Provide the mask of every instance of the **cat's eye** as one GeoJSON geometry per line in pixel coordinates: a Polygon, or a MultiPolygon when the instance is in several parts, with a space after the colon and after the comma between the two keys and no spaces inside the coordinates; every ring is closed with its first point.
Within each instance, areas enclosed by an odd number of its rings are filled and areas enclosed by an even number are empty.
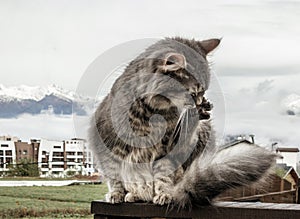
{"type": "Polygon", "coordinates": [[[192,98],[193,97],[196,97],[196,93],[191,93],[192,98]]]}

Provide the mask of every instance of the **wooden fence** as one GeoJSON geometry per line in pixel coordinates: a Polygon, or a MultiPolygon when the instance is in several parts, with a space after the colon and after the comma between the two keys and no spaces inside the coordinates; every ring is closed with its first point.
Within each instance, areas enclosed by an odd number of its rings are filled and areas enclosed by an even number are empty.
{"type": "Polygon", "coordinates": [[[112,204],[101,201],[92,201],[91,210],[94,215],[94,219],[102,219],[143,218],[184,218],[219,219],[300,219],[300,204],[277,204],[271,203],[249,202],[218,202],[213,206],[200,207],[189,210],[183,210],[171,209],[165,206],[158,206],[153,204],[141,203],[132,203],[112,204]]]}

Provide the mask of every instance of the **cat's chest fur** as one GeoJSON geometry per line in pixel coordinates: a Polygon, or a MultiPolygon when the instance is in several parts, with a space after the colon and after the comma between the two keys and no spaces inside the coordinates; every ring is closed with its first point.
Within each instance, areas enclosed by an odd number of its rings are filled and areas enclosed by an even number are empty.
{"type": "MultiPolygon", "coordinates": [[[[114,153],[126,162],[133,163],[147,163],[152,162],[166,155],[172,148],[174,141],[174,133],[179,117],[177,108],[173,106],[165,107],[163,98],[159,96],[154,97],[145,95],[143,98],[137,98],[128,106],[124,107],[120,106],[114,114],[115,118],[110,118],[112,125],[118,120],[118,127],[116,130],[117,139],[122,143],[114,145],[111,149],[114,153]],[[164,109],[159,109],[155,108],[154,104],[158,104],[164,109]],[[125,118],[129,119],[122,119],[126,114],[125,118]],[[152,101],[149,101],[150,97],[152,101]]],[[[112,138],[108,138],[109,142],[112,138]]]]}
{"type": "Polygon", "coordinates": [[[121,175],[125,190],[131,193],[137,193],[137,192],[143,196],[144,200],[150,201],[153,199],[154,183],[154,178],[153,169],[151,164],[144,164],[134,165],[131,163],[123,162],[121,166],[121,168],[120,175],[121,175]]]}
{"type": "MultiPolygon", "coordinates": [[[[162,175],[157,175],[157,171],[159,171],[161,164],[157,165],[153,164],[156,162],[134,164],[125,160],[120,167],[120,176],[122,180],[125,190],[130,194],[138,194],[139,199],[146,201],[152,201],[155,195],[155,191],[161,186],[160,181],[162,175]]],[[[181,180],[184,174],[183,166],[179,166],[173,173],[163,177],[172,182],[175,183],[181,180]]],[[[163,163],[164,169],[172,169],[172,164],[168,162],[163,163]]]]}

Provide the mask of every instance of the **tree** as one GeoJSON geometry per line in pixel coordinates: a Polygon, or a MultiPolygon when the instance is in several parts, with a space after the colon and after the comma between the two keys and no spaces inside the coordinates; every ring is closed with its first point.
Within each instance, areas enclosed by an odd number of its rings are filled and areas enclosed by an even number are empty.
{"type": "Polygon", "coordinates": [[[35,177],[39,176],[39,171],[38,164],[33,162],[30,160],[26,159],[22,159],[18,164],[10,165],[9,168],[8,174],[11,176],[24,176],[35,177]]]}

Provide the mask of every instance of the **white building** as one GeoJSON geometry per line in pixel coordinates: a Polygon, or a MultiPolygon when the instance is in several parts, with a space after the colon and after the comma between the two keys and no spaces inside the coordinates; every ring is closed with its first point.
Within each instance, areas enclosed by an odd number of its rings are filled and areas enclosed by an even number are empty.
{"type": "Polygon", "coordinates": [[[55,176],[62,176],[64,173],[64,146],[62,141],[55,141],[43,139],[41,139],[40,143],[38,159],[38,167],[40,168],[41,174],[42,177],[46,177],[54,175],[55,176]]]}
{"type": "Polygon", "coordinates": [[[8,165],[11,164],[15,164],[16,160],[16,153],[14,141],[11,139],[9,140],[0,140],[0,176],[5,175],[5,171],[6,173],[8,170],[8,165]]]}
{"type": "Polygon", "coordinates": [[[93,173],[94,171],[93,161],[93,157],[91,151],[87,148],[86,143],[87,142],[83,139],[73,138],[73,139],[65,141],[66,160],[67,162],[67,171],[73,172],[80,173],[83,175],[89,175],[93,173]]]}
{"type": "Polygon", "coordinates": [[[93,157],[91,152],[86,146],[85,140],[81,139],[73,138],[74,139],[63,141],[53,141],[42,139],[40,143],[39,153],[38,160],[38,164],[41,171],[41,177],[47,177],[51,176],[56,177],[61,177],[70,176],[76,174],[89,175],[94,172],[93,161],[93,157]]]}
{"type": "MultiPolygon", "coordinates": [[[[287,164],[288,166],[292,166],[296,171],[297,167],[299,152],[299,148],[293,147],[295,148],[285,147],[277,147],[276,150],[276,152],[279,156],[277,160],[277,163],[282,164],[287,164]]],[[[297,171],[299,171],[298,169],[297,171]]]]}

